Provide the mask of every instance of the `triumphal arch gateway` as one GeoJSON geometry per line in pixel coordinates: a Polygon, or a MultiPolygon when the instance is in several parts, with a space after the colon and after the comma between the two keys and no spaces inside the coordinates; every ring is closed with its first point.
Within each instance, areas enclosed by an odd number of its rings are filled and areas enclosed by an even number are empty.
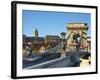
{"type": "Polygon", "coordinates": [[[66,27],[67,29],[67,41],[66,39],[67,43],[67,47],[66,51],[70,52],[73,51],[71,52],[76,51],[78,50],[81,49],[87,50],[87,33],[88,27],[86,23],[68,23],[66,27]]]}

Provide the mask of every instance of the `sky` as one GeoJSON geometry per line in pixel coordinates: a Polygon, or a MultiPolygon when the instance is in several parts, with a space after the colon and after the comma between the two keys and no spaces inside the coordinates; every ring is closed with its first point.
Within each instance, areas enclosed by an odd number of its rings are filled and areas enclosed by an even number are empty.
{"type": "Polygon", "coordinates": [[[87,33],[90,37],[91,31],[90,27],[91,25],[91,20],[90,22],[91,18],[91,14],[89,13],[77,13],[73,12],[75,13],[67,12],[62,12],[46,11],[41,11],[27,10],[23,10],[22,14],[22,18],[23,34],[24,34],[28,36],[32,36],[33,32],[33,29],[36,28],[38,30],[40,38],[41,37],[45,37],[47,35],[59,35],[59,37],[61,32],[65,32],[68,30],[66,29],[67,23],[87,23],[89,28],[87,33]]]}

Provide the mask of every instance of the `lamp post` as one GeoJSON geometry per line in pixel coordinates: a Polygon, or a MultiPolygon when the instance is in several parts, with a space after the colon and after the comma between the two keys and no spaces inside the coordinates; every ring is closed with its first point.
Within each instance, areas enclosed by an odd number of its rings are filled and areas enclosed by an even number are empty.
{"type": "Polygon", "coordinates": [[[61,34],[62,43],[61,50],[61,56],[63,59],[66,55],[65,52],[66,48],[65,45],[65,38],[66,34],[67,33],[63,32],[61,34]]]}

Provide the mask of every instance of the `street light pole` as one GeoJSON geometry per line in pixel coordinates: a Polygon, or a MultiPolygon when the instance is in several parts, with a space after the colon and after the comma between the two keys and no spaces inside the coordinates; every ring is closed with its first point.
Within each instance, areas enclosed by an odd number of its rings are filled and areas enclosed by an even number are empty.
{"type": "Polygon", "coordinates": [[[62,58],[66,57],[65,50],[66,50],[65,45],[65,38],[66,34],[67,33],[63,32],[61,34],[62,43],[61,50],[61,56],[62,58]]]}

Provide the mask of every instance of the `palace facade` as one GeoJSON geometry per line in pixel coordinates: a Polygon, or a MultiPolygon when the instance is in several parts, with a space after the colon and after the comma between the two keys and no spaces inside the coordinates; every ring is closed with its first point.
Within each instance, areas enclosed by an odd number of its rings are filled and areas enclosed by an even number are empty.
{"type": "Polygon", "coordinates": [[[23,50],[25,50],[26,46],[31,45],[33,53],[38,53],[45,52],[47,49],[52,48],[53,48],[58,45],[61,41],[60,36],[56,35],[47,35],[44,37],[39,37],[38,34],[38,30],[36,29],[34,30],[33,31],[33,36],[31,37],[29,37],[25,35],[23,35],[23,50]]]}

